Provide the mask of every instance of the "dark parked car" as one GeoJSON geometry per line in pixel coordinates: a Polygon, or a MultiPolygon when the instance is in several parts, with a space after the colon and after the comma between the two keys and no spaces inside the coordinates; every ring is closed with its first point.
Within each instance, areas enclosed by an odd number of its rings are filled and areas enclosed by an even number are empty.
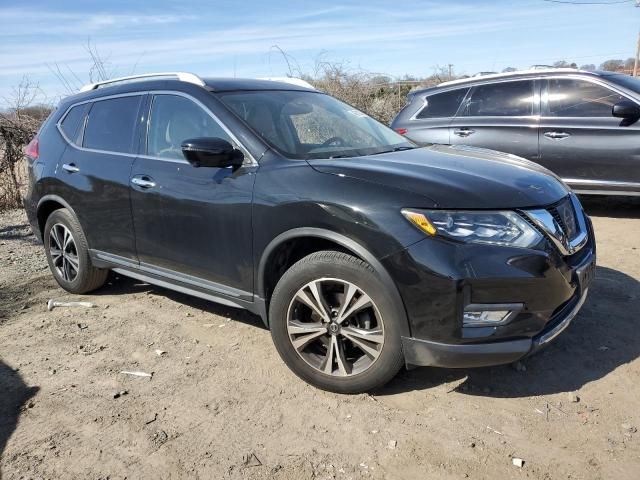
{"type": "Polygon", "coordinates": [[[421,148],[352,107],[313,89],[265,80],[203,79],[189,74],[166,74],[93,84],[82,93],[63,100],[27,149],[30,177],[26,208],[33,230],[42,238],[52,274],[63,289],[80,295],[102,286],[109,270],[143,281],[253,312],[263,319],[283,360],[301,378],[321,388],[341,392],[361,392],[389,381],[404,364],[461,367],[489,365],[515,361],[548,343],[568,325],[584,302],[595,265],[595,242],[591,225],[577,198],[552,173],[530,162],[475,149],[439,146],[421,148]]]}
{"type": "Polygon", "coordinates": [[[419,144],[429,143],[477,146],[510,153],[536,162],[552,170],[577,192],[589,194],[640,195],[640,80],[623,74],[608,72],[589,72],[572,69],[549,69],[491,75],[445,82],[436,87],[412,92],[405,107],[393,121],[392,127],[419,144]]]}

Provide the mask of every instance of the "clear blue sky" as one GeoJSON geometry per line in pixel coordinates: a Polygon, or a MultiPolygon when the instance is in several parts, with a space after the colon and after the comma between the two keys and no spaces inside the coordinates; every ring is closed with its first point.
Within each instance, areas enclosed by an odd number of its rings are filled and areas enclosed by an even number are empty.
{"type": "Polygon", "coordinates": [[[181,70],[212,76],[277,76],[287,74],[288,68],[282,57],[272,46],[277,45],[294,58],[303,70],[312,73],[315,59],[324,51],[324,59],[347,62],[350,67],[397,76],[405,74],[424,76],[431,74],[435,65],[454,64],[454,72],[471,74],[478,71],[502,69],[508,66],[521,67],[563,59],[581,64],[592,63],[597,65],[607,58],[625,58],[633,56],[640,19],[640,10],[633,2],[611,5],[572,5],[533,0],[352,1],[256,0],[213,1],[58,0],[3,0],[0,6],[0,106],[7,106],[6,99],[25,74],[38,83],[52,101],[65,90],[50,70],[57,63],[67,76],[77,83],[88,80],[89,57],[85,49],[88,38],[109,63],[108,68],[115,75],[156,71],[181,70]],[[80,78],[75,81],[70,69],[80,78]]]}

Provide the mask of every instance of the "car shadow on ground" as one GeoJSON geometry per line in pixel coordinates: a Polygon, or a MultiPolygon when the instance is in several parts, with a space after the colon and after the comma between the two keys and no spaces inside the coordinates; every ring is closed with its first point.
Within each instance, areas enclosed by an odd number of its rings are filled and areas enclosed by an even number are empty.
{"type": "Polygon", "coordinates": [[[111,272],[104,287],[92,293],[92,295],[117,295],[149,292],[147,293],[163,296],[173,301],[203,312],[241,322],[254,326],[267,329],[260,317],[242,309],[227,306],[203,299],[202,299],[161,287],[153,285],[121,275],[111,272]]]}
{"type": "Polygon", "coordinates": [[[462,381],[453,389],[464,394],[508,398],[551,394],[576,391],[588,383],[602,378],[621,366],[636,359],[640,354],[640,331],[637,327],[637,313],[640,309],[640,282],[620,271],[598,266],[595,280],[590,289],[588,300],[567,330],[543,350],[521,361],[526,371],[519,371],[512,365],[472,369],[419,368],[403,372],[376,394],[389,395],[407,391],[427,389],[446,382],[462,381]]]}
{"type": "Polygon", "coordinates": [[[30,243],[35,244],[39,243],[31,230],[31,227],[26,223],[19,224],[5,226],[0,228],[0,240],[5,241],[11,241],[9,240],[18,241],[22,241],[30,243]]]}
{"type": "MultiPolygon", "coordinates": [[[[38,391],[39,387],[28,387],[24,382],[18,371],[13,369],[0,360],[0,459],[1,459],[8,441],[15,430],[16,429],[21,411],[27,403],[38,391]]],[[[0,470],[0,478],[2,478],[2,473],[0,470]]]]}
{"type": "MultiPolygon", "coordinates": [[[[417,390],[426,390],[445,383],[460,381],[453,390],[466,394],[508,398],[551,394],[579,390],[583,385],[604,377],[620,366],[636,359],[640,354],[640,330],[636,325],[637,313],[640,309],[640,282],[620,271],[598,266],[595,280],[590,289],[588,300],[569,328],[545,349],[521,361],[527,371],[518,371],[511,365],[473,369],[447,369],[426,367],[403,371],[385,387],[373,393],[382,396],[417,390]]],[[[228,307],[137,281],[112,273],[106,286],[94,293],[108,295],[147,292],[163,296],[189,307],[261,328],[265,328],[260,318],[246,311],[228,307]]]]}

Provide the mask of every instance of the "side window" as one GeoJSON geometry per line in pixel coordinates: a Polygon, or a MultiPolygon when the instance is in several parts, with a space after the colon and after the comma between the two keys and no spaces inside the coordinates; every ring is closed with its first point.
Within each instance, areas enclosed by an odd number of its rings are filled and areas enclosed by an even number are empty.
{"type": "Polygon", "coordinates": [[[95,101],[91,107],[84,133],[83,146],[92,149],[123,153],[132,153],[138,109],[142,96],[128,96],[95,101]]]}
{"type": "Polygon", "coordinates": [[[82,136],[82,129],[88,104],[83,104],[72,107],[65,115],[60,125],[61,128],[68,140],[77,145],[80,144],[82,136]]]}
{"type": "Polygon", "coordinates": [[[615,103],[625,99],[625,97],[597,84],[581,80],[567,79],[549,79],[548,102],[549,116],[558,117],[612,117],[612,108],[615,103]]]}
{"type": "Polygon", "coordinates": [[[182,142],[187,139],[201,137],[218,137],[233,143],[232,140],[222,127],[202,108],[191,100],[181,96],[166,94],[154,96],[151,111],[149,122],[147,144],[147,154],[151,156],[174,159],[184,159],[181,148],[182,142]]]}
{"type": "Polygon", "coordinates": [[[464,88],[436,94],[430,95],[426,98],[426,104],[422,110],[415,116],[419,119],[451,117],[455,116],[460,104],[469,90],[468,88],[464,88]]]}
{"type": "Polygon", "coordinates": [[[511,81],[476,86],[471,95],[471,99],[464,108],[463,116],[528,116],[533,114],[534,98],[534,81],[511,81]]]}

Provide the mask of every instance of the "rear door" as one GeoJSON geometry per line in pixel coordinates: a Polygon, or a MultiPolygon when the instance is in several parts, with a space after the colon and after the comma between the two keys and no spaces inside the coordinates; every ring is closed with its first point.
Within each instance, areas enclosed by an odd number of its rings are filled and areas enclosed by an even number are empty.
{"type": "Polygon", "coordinates": [[[143,98],[142,94],[128,94],[84,103],[71,108],[60,121],[58,127],[69,144],[60,163],[57,173],[59,193],[71,206],[76,213],[87,237],[90,249],[136,261],[135,245],[130,204],[129,176],[135,155],[140,131],[139,115],[143,98]]]}
{"type": "Polygon", "coordinates": [[[573,187],[580,190],[592,188],[600,189],[612,187],[617,188],[616,183],[631,183],[640,184],[640,125],[638,121],[628,125],[621,119],[612,116],[612,105],[626,99],[624,95],[597,81],[574,78],[551,78],[547,82],[543,95],[543,114],[540,121],[540,163],[555,172],[573,187]]]}
{"type": "Polygon", "coordinates": [[[467,145],[491,149],[517,155],[536,162],[538,157],[539,84],[534,80],[509,80],[474,86],[450,125],[450,143],[454,145],[467,145]]]}
{"type": "Polygon", "coordinates": [[[238,168],[196,168],[186,161],[181,151],[181,143],[187,139],[201,137],[216,137],[225,139],[237,146],[237,142],[207,106],[195,98],[176,92],[161,92],[152,95],[144,154],[136,158],[131,175],[131,200],[136,236],[136,245],[141,269],[205,291],[246,300],[252,300],[253,278],[252,245],[252,196],[256,167],[249,154],[244,150],[246,164],[238,168]]]}

